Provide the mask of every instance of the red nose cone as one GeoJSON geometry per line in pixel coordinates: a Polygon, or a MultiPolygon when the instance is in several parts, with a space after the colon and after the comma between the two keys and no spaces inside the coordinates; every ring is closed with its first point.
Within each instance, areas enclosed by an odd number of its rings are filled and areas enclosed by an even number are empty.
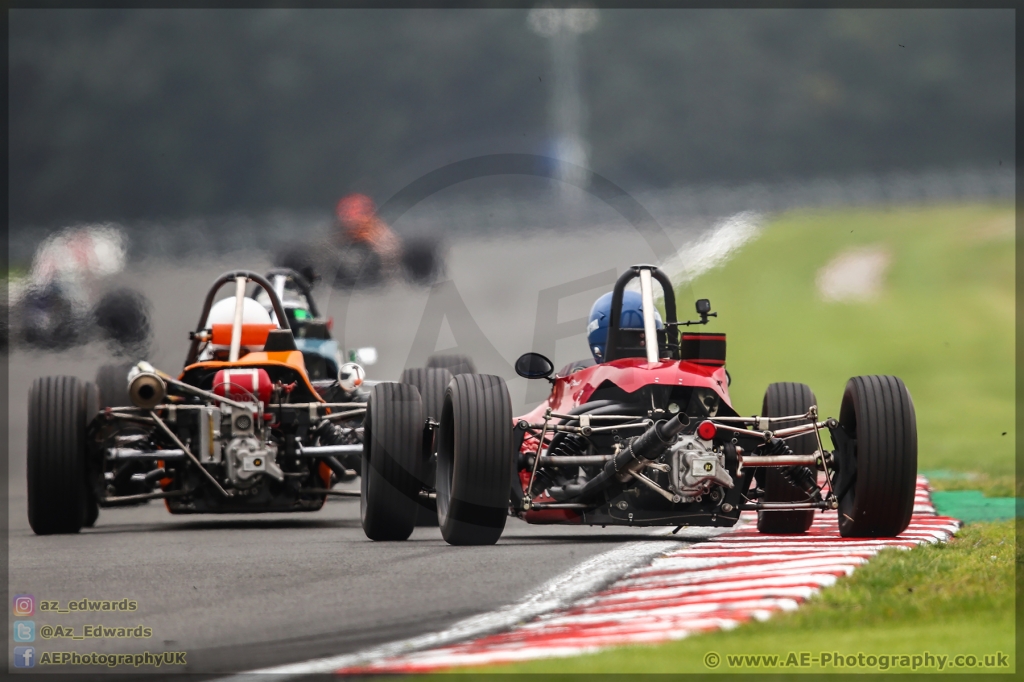
{"type": "Polygon", "coordinates": [[[700,438],[704,440],[712,440],[716,434],[717,430],[715,424],[710,421],[704,421],[698,426],[697,433],[700,438]]]}

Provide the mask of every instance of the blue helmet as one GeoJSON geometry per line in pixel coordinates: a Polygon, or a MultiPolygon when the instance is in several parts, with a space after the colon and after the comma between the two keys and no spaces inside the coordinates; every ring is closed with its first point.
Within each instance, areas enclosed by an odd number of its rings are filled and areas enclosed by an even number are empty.
{"type": "MultiPolygon", "coordinates": [[[[613,293],[609,292],[603,295],[596,300],[591,310],[587,330],[588,344],[597,363],[604,362],[613,293]]],[[[620,328],[631,328],[642,329],[644,325],[643,321],[642,298],[640,292],[630,291],[623,291],[622,308],[619,324],[620,328]]],[[[656,329],[662,329],[663,325],[659,313],[655,310],[656,329]]]]}

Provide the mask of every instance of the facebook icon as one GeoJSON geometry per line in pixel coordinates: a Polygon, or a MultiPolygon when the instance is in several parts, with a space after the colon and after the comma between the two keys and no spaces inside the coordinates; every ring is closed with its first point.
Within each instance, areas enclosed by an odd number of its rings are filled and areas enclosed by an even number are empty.
{"type": "Polygon", "coordinates": [[[28,646],[22,646],[20,647],[14,647],[14,666],[17,668],[31,668],[35,666],[34,652],[35,654],[34,647],[28,646]]]}

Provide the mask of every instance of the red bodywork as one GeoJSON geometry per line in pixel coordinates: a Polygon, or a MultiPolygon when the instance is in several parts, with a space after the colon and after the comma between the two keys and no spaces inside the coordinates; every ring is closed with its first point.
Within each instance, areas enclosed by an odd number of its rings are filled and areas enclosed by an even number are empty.
{"type": "MultiPolygon", "coordinates": [[[[546,410],[550,407],[553,412],[564,414],[589,401],[594,392],[606,382],[610,382],[629,394],[649,385],[687,386],[709,388],[718,393],[724,403],[731,407],[727,376],[723,365],[712,366],[696,362],[664,359],[650,365],[645,358],[623,358],[580,370],[563,377],[557,377],[547,400],[528,413],[515,419],[514,423],[524,420],[530,423],[539,423],[543,421],[546,410]]],[[[529,523],[582,523],[582,517],[577,511],[566,509],[527,510],[521,517],[529,523]]],[[[520,452],[531,453],[538,451],[537,437],[528,434],[523,441],[520,452]]],[[[524,492],[529,484],[530,472],[525,470],[518,472],[524,492]]],[[[539,503],[556,502],[545,493],[533,500],[539,503]]]]}
{"type": "Polygon", "coordinates": [[[220,370],[215,374],[213,382],[213,392],[217,395],[239,401],[248,401],[254,398],[266,404],[270,402],[273,388],[268,372],[262,368],[233,368],[220,370]]]}

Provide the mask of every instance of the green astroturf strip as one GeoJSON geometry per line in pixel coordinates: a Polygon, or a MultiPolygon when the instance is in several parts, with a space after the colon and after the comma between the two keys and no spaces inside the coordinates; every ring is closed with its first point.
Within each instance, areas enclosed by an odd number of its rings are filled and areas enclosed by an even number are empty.
{"type": "Polygon", "coordinates": [[[1012,497],[986,497],[979,491],[936,491],[931,493],[932,500],[938,514],[955,518],[965,522],[992,521],[1013,519],[1015,515],[1022,516],[1019,511],[1024,509],[1017,505],[1017,499],[1012,497]]]}

